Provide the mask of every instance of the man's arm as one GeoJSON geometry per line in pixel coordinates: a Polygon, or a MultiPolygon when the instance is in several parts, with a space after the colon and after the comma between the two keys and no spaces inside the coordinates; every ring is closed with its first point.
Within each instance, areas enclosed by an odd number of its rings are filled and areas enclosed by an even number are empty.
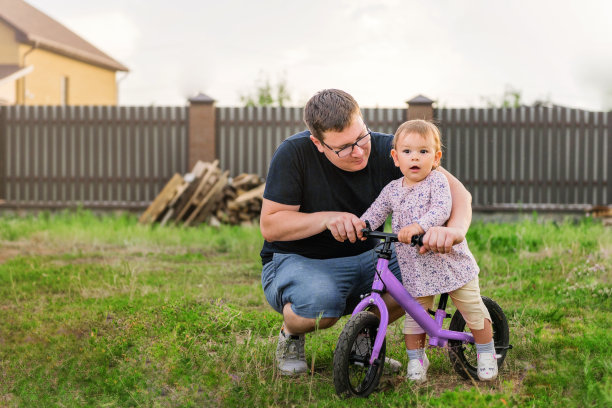
{"type": "Polygon", "coordinates": [[[470,225],[472,216],[471,202],[472,200],[471,195],[459,180],[440,166],[437,170],[446,176],[449,183],[452,199],[452,208],[450,217],[447,223],[447,227],[434,227],[428,230],[423,239],[424,244],[420,251],[422,253],[430,250],[434,252],[447,253],[451,251],[452,246],[463,241],[470,225]]]}
{"type": "Polygon", "coordinates": [[[329,229],[335,239],[342,242],[348,239],[353,243],[361,237],[361,228],[365,228],[365,223],[353,214],[342,212],[326,212],[304,213],[299,212],[299,205],[285,205],[267,199],[263,199],[260,221],[260,229],[263,236],[268,242],[279,241],[291,241],[309,237],[329,229]]]}

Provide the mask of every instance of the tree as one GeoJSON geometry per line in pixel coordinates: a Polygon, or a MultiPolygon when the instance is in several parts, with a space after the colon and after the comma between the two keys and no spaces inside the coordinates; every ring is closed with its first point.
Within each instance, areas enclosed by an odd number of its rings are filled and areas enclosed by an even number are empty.
{"type": "Polygon", "coordinates": [[[521,96],[522,92],[510,85],[506,85],[504,92],[500,100],[496,101],[494,98],[486,97],[481,97],[489,108],[517,108],[521,106],[521,96]]]}
{"type": "Polygon", "coordinates": [[[530,104],[525,102],[522,97],[522,91],[510,85],[506,85],[504,92],[500,99],[488,97],[481,97],[481,98],[489,108],[518,108],[522,106],[545,107],[550,107],[554,105],[549,94],[546,97],[537,99],[530,104]]]}
{"type": "Polygon", "coordinates": [[[286,78],[284,76],[280,78],[276,84],[272,85],[268,77],[262,73],[255,84],[255,91],[252,93],[242,94],[240,97],[241,102],[245,104],[245,106],[271,106],[276,105],[281,107],[286,105],[291,99],[287,84],[286,78]]]}

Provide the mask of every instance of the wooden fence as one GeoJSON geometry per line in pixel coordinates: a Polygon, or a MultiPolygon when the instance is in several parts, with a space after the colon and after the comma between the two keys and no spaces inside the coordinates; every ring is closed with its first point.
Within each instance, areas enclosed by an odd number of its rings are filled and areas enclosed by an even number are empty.
{"type": "Polygon", "coordinates": [[[187,166],[187,107],[147,107],[55,106],[35,107],[11,106],[0,108],[0,196],[12,207],[62,208],[80,205],[91,208],[143,208],[154,198],[174,172],[185,173],[187,166]]]}
{"type": "MultiPolygon", "coordinates": [[[[198,132],[189,128],[191,107],[1,107],[0,112],[0,199],[7,200],[3,207],[31,207],[48,208],[80,205],[103,208],[143,208],[153,199],[175,172],[183,174],[190,170],[189,157],[194,155],[198,132]]],[[[515,109],[437,109],[433,114],[442,131],[444,148],[443,166],[460,179],[472,193],[474,208],[478,210],[583,210],[594,205],[610,206],[612,190],[610,148],[612,133],[612,112],[592,112],[563,108],[526,107],[515,109]]],[[[231,177],[243,173],[255,173],[265,177],[270,159],[277,146],[288,136],[305,129],[302,119],[302,108],[215,108],[211,102],[210,130],[214,144],[209,156],[220,158],[220,168],[230,170],[231,177]]],[[[363,111],[365,123],[373,130],[391,134],[406,119],[408,110],[403,108],[389,109],[367,108],[363,111]]]]}

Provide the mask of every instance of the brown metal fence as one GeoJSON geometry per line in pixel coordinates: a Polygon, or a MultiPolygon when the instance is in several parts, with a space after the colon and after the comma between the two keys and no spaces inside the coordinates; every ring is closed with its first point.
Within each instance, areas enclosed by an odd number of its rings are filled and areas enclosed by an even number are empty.
{"type": "MultiPolygon", "coordinates": [[[[175,172],[183,174],[188,171],[190,136],[189,107],[34,107],[12,106],[0,108],[0,198],[6,200],[4,207],[60,208],[79,205],[103,208],[143,208],[151,202],[175,172]]],[[[437,109],[434,114],[443,134],[444,153],[442,164],[465,184],[472,194],[474,209],[579,210],[595,205],[610,205],[612,190],[610,148],[612,132],[612,112],[592,112],[563,108],[528,107],[516,109],[437,109]]],[[[305,129],[302,119],[303,109],[290,107],[241,108],[223,107],[215,109],[215,156],[219,158],[221,168],[230,170],[231,177],[246,172],[266,176],[269,161],[278,145],[289,136],[305,129]]],[[[388,109],[366,108],[363,112],[365,123],[373,130],[391,134],[407,118],[407,109],[388,109]]]]}
{"type": "Polygon", "coordinates": [[[303,108],[289,107],[221,107],[216,109],[216,124],[217,154],[220,168],[230,170],[230,176],[235,176],[241,173],[250,173],[259,174],[264,178],[267,174],[267,167],[275,150],[282,141],[291,135],[305,129],[302,120],[303,108]]]}
{"type": "Polygon", "coordinates": [[[526,107],[514,109],[438,109],[435,115],[442,130],[444,149],[442,165],[463,182],[472,194],[474,209],[581,209],[596,205],[607,205],[611,204],[612,182],[612,161],[610,157],[610,139],[612,135],[612,112],[591,112],[566,108],[526,107]]]}
{"type": "Polygon", "coordinates": [[[6,202],[5,207],[61,208],[81,205],[91,208],[140,208],[148,205],[175,172],[185,173],[187,165],[187,107],[39,106],[10,106],[0,108],[0,195],[6,202]]]}
{"type": "MultiPolygon", "coordinates": [[[[241,173],[254,173],[266,178],[269,162],[274,152],[280,143],[288,137],[307,129],[302,118],[304,109],[293,107],[251,107],[245,108],[224,107],[216,109],[217,156],[220,161],[221,168],[230,170],[230,175],[235,176],[241,173]]],[[[362,112],[364,120],[368,127],[379,132],[393,133],[398,126],[406,119],[406,108],[388,109],[364,108],[362,112]]]]}
{"type": "MultiPolygon", "coordinates": [[[[565,108],[525,107],[514,109],[438,109],[435,113],[436,120],[442,130],[444,149],[442,165],[463,182],[473,195],[473,208],[481,210],[583,210],[595,205],[610,205],[612,162],[609,158],[612,121],[610,112],[591,112],[565,108]]],[[[217,108],[217,155],[220,159],[220,166],[230,170],[232,176],[244,172],[266,176],[269,162],[276,147],[287,137],[305,129],[301,108],[217,108]]],[[[365,122],[373,130],[392,134],[406,118],[406,109],[367,109],[362,110],[365,122]]]]}

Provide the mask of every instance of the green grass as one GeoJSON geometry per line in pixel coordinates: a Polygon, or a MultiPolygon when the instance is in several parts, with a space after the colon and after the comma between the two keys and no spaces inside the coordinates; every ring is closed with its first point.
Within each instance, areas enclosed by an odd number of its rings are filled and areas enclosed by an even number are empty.
{"type": "MultiPolygon", "coordinates": [[[[481,291],[501,304],[509,320],[512,345],[498,381],[488,384],[465,382],[454,373],[443,351],[431,350],[429,382],[422,386],[411,386],[399,376],[384,375],[379,391],[366,400],[343,401],[335,397],[332,374],[333,348],[346,317],[333,328],[307,336],[306,351],[312,374],[297,379],[278,376],[274,364],[274,352],[281,319],[266,303],[261,289],[259,252],[262,240],[258,227],[167,228],[140,226],[132,215],[99,216],[83,211],[22,217],[0,216],[0,406],[86,406],[233,407],[344,406],[489,407],[562,405],[566,407],[612,406],[612,303],[611,266],[612,236],[611,229],[589,219],[556,223],[534,219],[508,224],[473,223],[467,239],[481,269],[481,291]]],[[[388,340],[388,354],[406,364],[399,322],[393,325],[388,340]]]]}

